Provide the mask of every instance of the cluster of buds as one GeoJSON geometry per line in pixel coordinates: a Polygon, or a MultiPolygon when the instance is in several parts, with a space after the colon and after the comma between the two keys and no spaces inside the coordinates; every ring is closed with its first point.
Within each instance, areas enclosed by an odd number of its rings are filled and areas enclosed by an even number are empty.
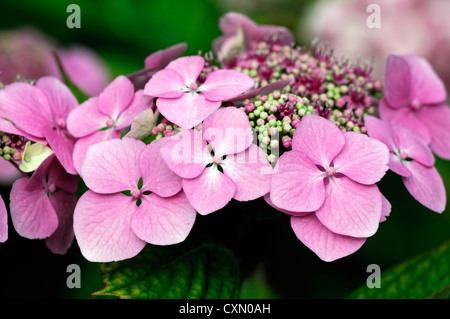
{"type": "Polygon", "coordinates": [[[355,131],[366,133],[363,120],[364,116],[375,114],[379,99],[382,97],[382,84],[371,77],[372,66],[368,62],[352,64],[347,60],[335,57],[331,48],[323,43],[319,42],[314,43],[311,50],[304,47],[297,47],[286,45],[269,44],[263,41],[254,41],[249,50],[241,53],[225,63],[224,67],[234,69],[244,73],[253,78],[255,82],[255,89],[279,80],[288,80],[289,84],[283,89],[282,93],[289,93],[294,95],[298,98],[306,98],[308,102],[302,103],[310,106],[319,115],[333,121],[344,131],[355,131]]]}
{"type": "Polygon", "coordinates": [[[174,135],[175,131],[175,130],[179,129],[179,126],[171,122],[165,118],[162,118],[161,122],[152,128],[152,135],[155,136],[155,140],[157,140],[163,137],[166,137],[174,135]]]}
{"type": "Polygon", "coordinates": [[[12,159],[16,161],[21,161],[21,153],[25,147],[26,141],[24,137],[16,135],[4,133],[5,132],[0,132],[0,155],[4,160],[9,161],[12,159]]]}

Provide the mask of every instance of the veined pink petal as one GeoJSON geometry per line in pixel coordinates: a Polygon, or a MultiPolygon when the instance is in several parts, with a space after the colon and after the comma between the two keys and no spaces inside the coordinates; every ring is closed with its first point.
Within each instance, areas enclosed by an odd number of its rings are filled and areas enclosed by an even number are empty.
{"type": "Polygon", "coordinates": [[[325,173],[320,171],[312,161],[305,155],[298,151],[290,151],[283,154],[279,159],[279,166],[278,171],[273,174],[271,178],[270,193],[270,199],[273,204],[279,208],[294,212],[311,212],[320,208],[324,202],[325,196],[325,190],[324,181],[325,173]]]}
{"type": "Polygon", "coordinates": [[[326,187],[326,198],[323,205],[316,211],[316,215],[323,225],[333,232],[343,235],[360,238],[373,236],[378,228],[382,210],[382,195],[376,185],[362,185],[344,176],[339,178],[330,178],[330,181],[326,187]]]}
{"type": "Polygon", "coordinates": [[[378,140],[384,143],[388,147],[390,151],[394,151],[397,149],[396,145],[395,136],[389,123],[381,120],[373,116],[364,116],[364,124],[367,130],[369,136],[378,140]]]}
{"type": "Polygon", "coordinates": [[[150,191],[162,197],[168,197],[176,194],[182,189],[181,178],[169,168],[163,159],[160,150],[166,143],[170,141],[170,137],[165,137],[151,143],[145,147],[139,156],[139,166],[143,181],[142,191],[150,191]]]}
{"type": "Polygon", "coordinates": [[[367,238],[358,238],[337,234],[331,231],[323,225],[314,213],[301,217],[291,216],[291,226],[295,234],[299,240],[316,254],[320,258],[325,261],[330,262],[349,255],[357,251],[365,242],[367,238]]]}
{"type": "Polygon", "coordinates": [[[119,76],[111,82],[102,92],[98,97],[98,110],[102,113],[110,117],[115,120],[128,106],[132,100],[134,95],[134,87],[131,81],[127,77],[123,76],[119,76]]]}
{"type": "Polygon", "coordinates": [[[411,70],[408,64],[405,59],[400,56],[396,55],[389,55],[386,66],[385,83],[385,97],[391,107],[396,109],[408,106],[410,97],[412,92],[411,70]]]}
{"type": "Polygon", "coordinates": [[[61,119],[65,120],[71,111],[77,107],[78,103],[75,97],[68,87],[62,82],[58,78],[51,76],[47,76],[41,78],[37,81],[35,86],[41,90],[45,95],[47,99],[54,119],[57,121],[61,119]]]}
{"type": "Polygon", "coordinates": [[[76,175],[76,171],[74,167],[73,160],[73,151],[75,143],[75,138],[66,136],[65,132],[59,129],[53,129],[52,127],[48,127],[44,129],[44,133],[48,143],[54,152],[59,161],[69,174],[76,175]]]}
{"type": "Polygon", "coordinates": [[[162,198],[155,194],[143,197],[141,205],[133,216],[131,222],[132,229],[137,236],[148,243],[156,245],[170,245],[179,243],[185,240],[193,227],[196,217],[196,212],[189,203],[184,193],[180,191],[177,195],[167,198],[162,198]]]}
{"type": "Polygon", "coordinates": [[[115,124],[115,129],[118,130],[130,126],[135,118],[141,113],[145,110],[151,108],[153,102],[152,99],[148,100],[148,99],[143,98],[143,92],[144,91],[140,90],[135,93],[133,98],[131,102],[128,106],[119,116],[115,124]]]}
{"type": "Polygon", "coordinates": [[[313,213],[311,212],[294,212],[279,208],[273,204],[270,198],[270,193],[269,193],[265,195],[264,194],[264,199],[266,202],[268,204],[279,211],[292,216],[303,216],[313,213]]]}
{"type": "Polygon", "coordinates": [[[175,135],[171,136],[166,144],[162,146],[160,151],[163,159],[171,170],[183,178],[191,179],[199,176],[204,170],[207,165],[212,162],[212,158],[209,152],[207,144],[205,140],[203,140],[202,134],[196,130],[183,130],[175,135]]]}
{"type": "Polygon", "coordinates": [[[200,123],[213,113],[220,107],[221,103],[220,101],[212,101],[206,100],[202,94],[192,93],[185,93],[179,98],[175,99],[157,98],[156,103],[157,107],[163,116],[173,123],[185,129],[189,129],[194,127],[200,123]]]}
{"type": "Polygon", "coordinates": [[[8,221],[7,210],[4,202],[2,198],[0,196],[0,243],[1,243],[5,242],[8,238],[8,221]]]}
{"type": "Polygon", "coordinates": [[[89,190],[81,196],[75,208],[73,224],[74,228],[74,233],[82,254],[88,260],[94,262],[109,262],[122,260],[134,257],[143,249],[146,243],[136,236],[131,228],[131,218],[137,209],[136,202],[129,197],[120,193],[114,194],[98,194],[89,190]]]}
{"type": "Polygon", "coordinates": [[[110,117],[102,113],[98,109],[98,97],[92,97],[73,110],[69,115],[67,119],[67,128],[71,135],[78,138],[86,136],[94,132],[107,127],[107,122],[110,117]]]}
{"type": "Polygon", "coordinates": [[[46,96],[40,89],[27,83],[21,82],[16,82],[6,87],[0,91],[0,107],[9,119],[16,124],[16,126],[27,133],[40,138],[44,137],[44,128],[53,124],[52,116],[50,106],[46,96]]]}
{"type": "Polygon", "coordinates": [[[403,181],[405,186],[411,195],[420,203],[429,209],[438,213],[442,213],[445,209],[446,205],[446,191],[441,177],[435,167],[427,167],[415,161],[410,161],[405,164],[412,173],[411,177],[403,177],[403,181]]]}
{"type": "Polygon", "coordinates": [[[202,125],[202,129],[203,137],[212,147],[216,156],[220,156],[239,153],[245,151],[252,144],[254,136],[251,126],[245,112],[234,107],[225,107],[217,110],[204,121],[202,125]]]}
{"type": "Polygon", "coordinates": [[[163,50],[157,51],[147,57],[144,62],[145,64],[145,68],[153,69],[158,68],[163,68],[167,66],[171,61],[177,58],[185,51],[187,47],[187,43],[181,43],[174,45],[163,50]]]}
{"type": "Polygon", "coordinates": [[[416,135],[410,131],[402,127],[396,126],[392,126],[396,137],[397,143],[397,149],[401,151],[406,152],[408,157],[417,161],[426,166],[434,166],[435,159],[432,153],[427,144],[416,135]]]}
{"type": "Polygon", "coordinates": [[[41,239],[49,237],[54,233],[58,226],[58,217],[45,189],[39,188],[32,190],[27,190],[28,178],[21,178],[14,183],[10,195],[10,212],[13,224],[15,229],[20,236],[30,239],[41,239]]]}
{"type": "Polygon", "coordinates": [[[382,199],[382,212],[380,220],[380,222],[382,222],[386,221],[386,216],[387,218],[390,214],[392,207],[392,206],[385,196],[383,194],[382,199]]]}
{"type": "Polygon", "coordinates": [[[222,69],[211,72],[207,77],[205,81],[199,88],[200,91],[202,91],[206,99],[212,101],[224,101],[231,98],[235,97],[239,94],[243,93],[254,86],[254,80],[247,75],[237,71],[233,70],[228,70],[222,69]]]}
{"type": "Polygon", "coordinates": [[[222,208],[232,199],[236,192],[236,187],[232,179],[219,171],[216,165],[206,168],[202,174],[196,178],[190,179],[183,179],[182,183],[184,191],[189,202],[198,213],[202,215],[206,215],[222,208]]]}
{"type": "MultiPolygon", "coordinates": [[[[78,176],[74,175],[68,174],[64,168],[55,157],[50,164],[47,171],[47,177],[44,177],[43,180],[48,182],[48,184],[54,184],[58,188],[68,193],[76,194],[78,187],[78,176]]],[[[34,177],[35,173],[40,170],[42,165],[46,164],[45,160],[39,167],[32,176],[30,180],[31,181],[34,177]]],[[[29,190],[31,182],[30,182],[28,188],[29,190]]]]}
{"type": "Polygon", "coordinates": [[[379,112],[382,120],[386,121],[393,125],[401,126],[409,130],[423,139],[426,144],[430,143],[431,139],[430,133],[428,127],[418,119],[412,109],[408,108],[393,109],[386,103],[385,99],[382,99],[379,104],[379,112]]]}
{"type": "Polygon", "coordinates": [[[228,155],[220,164],[223,169],[225,175],[231,178],[236,186],[236,192],[233,198],[239,201],[249,201],[263,196],[269,192],[272,168],[271,164],[267,161],[266,156],[263,150],[255,144],[251,144],[247,150],[234,155],[228,155]]]}
{"type": "Polygon", "coordinates": [[[73,161],[74,167],[78,174],[82,177],[82,165],[85,159],[86,153],[90,146],[107,140],[116,139],[120,139],[120,131],[112,129],[106,129],[108,130],[97,131],[85,137],[78,139],[74,146],[73,155],[73,161]]]}
{"type": "Polygon", "coordinates": [[[385,144],[375,139],[363,134],[355,132],[344,132],[345,144],[341,152],[337,155],[333,161],[336,172],[343,174],[355,181],[360,183],[369,185],[379,182],[389,168],[388,166],[389,158],[389,150],[385,144]]]}
{"type": "MultiPolygon", "coordinates": [[[[445,85],[433,69],[427,60],[417,55],[404,55],[400,57],[407,63],[410,70],[410,77],[411,85],[410,98],[411,100],[416,99],[423,104],[430,104],[443,103],[446,99],[446,92],[445,85]]],[[[407,77],[403,82],[408,81],[407,77]]]]}
{"type": "Polygon", "coordinates": [[[304,117],[295,131],[292,143],[292,149],[298,151],[302,152],[308,156],[316,165],[328,166],[336,156],[343,149],[345,142],[344,135],[334,123],[317,115],[311,114],[304,117]]]}
{"type": "Polygon", "coordinates": [[[167,65],[166,69],[174,70],[179,73],[183,79],[184,86],[188,88],[191,84],[196,82],[204,66],[205,62],[204,58],[198,55],[182,57],[172,61],[167,65]]]}
{"type": "Polygon", "coordinates": [[[392,153],[390,153],[389,166],[390,170],[399,175],[406,177],[410,177],[412,173],[408,170],[408,168],[404,165],[404,161],[401,160],[398,155],[396,155],[392,153]]]}
{"type": "Polygon", "coordinates": [[[45,240],[46,246],[55,254],[65,254],[72,244],[74,238],[73,227],[73,215],[77,200],[76,194],[72,193],[68,193],[62,190],[51,193],[50,200],[58,217],[58,227],[52,235],[45,240]]]}
{"type": "Polygon", "coordinates": [[[96,193],[105,194],[114,193],[137,188],[138,182],[141,177],[139,166],[139,156],[145,147],[145,145],[142,141],[128,138],[122,139],[115,139],[102,142],[93,145],[87,150],[85,159],[82,168],[82,177],[87,186],[96,193]]]}
{"type": "Polygon", "coordinates": [[[160,71],[159,71],[152,76],[145,86],[143,93],[148,96],[164,98],[179,98],[185,93],[185,89],[191,84],[186,85],[183,78],[177,71],[169,69],[165,69],[160,71]]]}
{"type": "Polygon", "coordinates": [[[444,104],[437,106],[423,107],[419,110],[417,115],[420,121],[426,125],[431,136],[430,146],[434,153],[440,157],[449,160],[450,158],[450,110],[448,106],[444,104]]]}

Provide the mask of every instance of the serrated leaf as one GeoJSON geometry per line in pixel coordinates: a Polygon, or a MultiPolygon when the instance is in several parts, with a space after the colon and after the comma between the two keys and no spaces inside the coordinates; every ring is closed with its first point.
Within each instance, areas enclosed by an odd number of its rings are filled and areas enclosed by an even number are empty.
{"type": "Polygon", "coordinates": [[[450,299],[450,285],[449,285],[445,287],[445,288],[429,297],[429,299],[450,299]]]}
{"type": "Polygon", "coordinates": [[[428,298],[440,291],[450,284],[450,240],[448,240],[429,252],[418,256],[384,271],[382,269],[380,281],[381,283],[381,288],[369,288],[364,284],[348,296],[348,298],[375,299],[423,299],[428,298]]]}
{"type": "Polygon", "coordinates": [[[92,294],[96,296],[111,295],[126,299],[210,299],[237,298],[239,291],[240,279],[238,262],[233,252],[219,243],[204,239],[191,239],[180,244],[169,246],[161,246],[147,245],[142,252],[132,259],[116,262],[102,264],[101,268],[105,276],[105,288],[92,294]]]}

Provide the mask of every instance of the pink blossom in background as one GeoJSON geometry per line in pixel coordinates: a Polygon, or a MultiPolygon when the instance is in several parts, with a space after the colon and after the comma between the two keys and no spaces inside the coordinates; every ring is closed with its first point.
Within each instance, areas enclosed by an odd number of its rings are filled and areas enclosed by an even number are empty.
{"type": "Polygon", "coordinates": [[[168,120],[185,129],[189,129],[200,123],[220,107],[222,102],[234,97],[246,91],[252,87],[254,82],[250,77],[242,73],[232,70],[218,70],[211,72],[203,83],[199,84],[198,79],[205,65],[205,59],[200,56],[190,56],[188,57],[182,57],[170,62],[166,68],[154,74],[144,88],[144,94],[157,98],[156,105],[160,113],[168,120]]]}
{"type": "Polygon", "coordinates": [[[8,222],[7,211],[3,198],[0,197],[0,243],[2,243],[6,241],[8,237],[8,222]]]}
{"type": "Polygon", "coordinates": [[[161,147],[168,142],[168,138],[162,138],[146,146],[142,141],[130,138],[110,140],[95,144],[87,150],[86,158],[83,164],[84,181],[90,189],[82,195],[77,204],[74,217],[74,231],[82,253],[89,261],[106,262],[121,260],[133,257],[139,253],[145,246],[146,242],[157,245],[170,245],[184,241],[193,226],[196,216],[196,212],[188,202],[182,189],[181,178],[171,171],[162,159],[160,153],[161,147]],[[129,196],[122,193],[129,190],[129,196]],[[142,187],[138,184],[142,178],[142,187]]]}
{"type": "Polygon", "coordinates": [[[419,202],[426,207],[436,212],[441,213],[445,210],[446,202],[446,192],[443,180],[434,166],[435,160],[433,155],[425,142],[405,128],[390,124],[371,116],[366,116],[365,121],[369,136],[381,141],[388,146],[390,153],[389,167],[392,171],[401,176],[405,186],[412,196],[419,202]]]}
{"type": "Polygon", "coordinates": [[[200,214],[205,215],[223,208],[233,198],[239,201],[248,201],[264,196],[269,190],[270,175],[272,168],[267,160],[263,150],[253,143],[253,134],[247,118],[243,111],[233,107],[226,107],[216,111],[202,123],[202,132],[195,130],[183,130],[175,135],[171,139],[161,150],[162,156],[169,168],[182,178],[182,186],[190,203],[200,214]]]}
{"type": "Polygon", "coordinates": [[[118,76],[115,80],[108,85],[98,96],[92,97],[73,110],[68,117],[67,122],[68,131],[78,139],[74,147],[73,159],[75,170],[82,176],[81,168],[85,157],[86,152],[91,145],[103,141],[121,137],[121,129],[131,125],[135,117],[147,109],[151,107],[152,100],[143,99],[142,90],[134,92],[134,87],[131,81],[125,76],[118,76]]]}
{"type": "Polygon", "coordinates": [[[270,189],[269,203],[275,207],[292,215],[291,226],[299,239],[323,259],[329,261],[345,256],[359,249],[367,237],[371,236],[375,233],[382,218],[385,202],[376,184],[385,174],[388,169],[389,152],[387,147],[382,143],[361,133],[340,131],[334,123],[319,116],[312,114],[304,117],[295,131],[292,143],[292,151],[285,152],[279,159],[278,170],[272,175],[270,189]]]}
{"type": "Polygon", "coordinates": [[[12,83],[0,91],[0,108],[15,125],[22,131],[32,136],[46,140],[58,159],[69,174],[76,174],[73,164],[72,155],[75,142],[75,138],[67,132],[66,123],[68,114],[78,106],[78,102],[68,87],[55,77],[50,76],[40,78],[35,85],[23,82],[12,83]]]}
{"type": "Polygon", "coordinates": [[[428,59],[449,88],[450,86],[450,65],[448,61],[450,50],[450,2],[446,0],[380,0],[376,1],[366,0],[342,0],[330,1],[322,0],[313,3],[299,19],[298,34],[306,41],[310,41],[315,38],[328,41],[335,50],[338,56],[343,55],[353,58],[361,57],[370,59],[374,56],[374,76],[381,79],[388,54],[416,54],[428,59]],[[380,6],[381,28],[368,28],[366,24],[367,19],[371,13],[366,11],[369,4],[376,4],[380,6]]]}
{"type": "Polygon", "coordinates": [[[84,93],[91,96],[99,94],[103,88],[107,85],[110,80],[110,73],[106,65],[99,55],[88,48],[80,46],[73,46],[64,48],[56,44],[52,39],[35,29],[24,27],[0,32],[0,82],[7,84],[17,81],[17,76],[30,80],[36,80],[44,76],[52,75],[62,79],[52,52],[56,52],[60,57],[63,67],[73,83],[77,85],[84,93]]]}
{"type": "Polygon", "coordinates": [[[438,156],[446,159],[450,159],[450,108],[445,102],[447,96],[445,87],[442,81],[434,71],[428,61],[416,55],[390,55],[387,61],[384,96],[379,105],[379,112],[382,119],[394,124],[405,127],[425,141],[438,156]]]}
{"type": "Polygon", "coordinates": [[[53,253],[60,254],[65,254],[70,247],[74,237],[72,225],[73,225],[73,212],[77,201],[76,192],[78,188],[78,177],[68,174],[58,161],[54,155],[50,155],[38,168],[33,174],[31,178],[20,178],[13,185],[10,196],[10,210],[12,222],[15,229],[20,236],[30,239],[45,239],[46,245],[53,253]]]}

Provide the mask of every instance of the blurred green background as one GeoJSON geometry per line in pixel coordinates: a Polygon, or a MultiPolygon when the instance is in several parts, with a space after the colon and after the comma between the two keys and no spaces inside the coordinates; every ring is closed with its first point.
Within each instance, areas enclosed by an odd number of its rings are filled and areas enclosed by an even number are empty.
{"type": "MultiPolygon", "coordinates": [[[[31,0],[3,1],[0,16],[0,29],[4,30],[27,25],[36,27],[61,45],[82,44],[97,52],[105,61],[113,76],[131,73],[143,67],[145,57],[153,52],[181,42],[189,44],[185,55],[210,51],[212,39],[220,35],[218,21],[220,16],[230,10],[246,14],[258,23],[283,25],[292,30],[301,44],[308,35],[298,33],[299,19],[304,11],[314,1],[286,0],[263,1],[163,0],[156,1],[132,0],[79,0],[75,1],[31,0]],[[66,9],[70,3],[77,3],[81,9],[81,29],[69,29],[66,25],[67,14],[66,9]]],[[[432,248],[450,237],[450,213],[449,209],[441,215],[431,212],[416,202],[406,191],[399,176],[389,173],[379,186],[394,207],[389,218],[380,225],[379,231],[355,254],[331,263],[325,263],[296,239],[289,225],[289,218],[283,214],[273,211],[273,217],[261,220],[253,226],[247,237],[251,239],[241,252],[247,256],[242,265],[244,279],[242,297],[247,298],[343,298],[367,280],[366,268],[370,264],[378,264],[382,271],[402,261],[432,248]]],[[[10,220],[8,241],[0,246],[0,298],[89,298],[89,294],[103,287],[99,264],[87,262],[81,255],[75,241],[66,256],[52,255],[43,241],[22,239],[14,230],[10,220]],[[71,263],[80,264],[82,273],[82,289],[71,289],[66,287],[67,267],[71,263]]],[[[437,166],[449,191],[450,188],[450,163],[438,159],[437,166]]],[[[8,199],[9,187],[2,187],[2,197],[8,199]]],[[[214,216],[219,224],[226,221],[227,216],[214,216]]]]}

